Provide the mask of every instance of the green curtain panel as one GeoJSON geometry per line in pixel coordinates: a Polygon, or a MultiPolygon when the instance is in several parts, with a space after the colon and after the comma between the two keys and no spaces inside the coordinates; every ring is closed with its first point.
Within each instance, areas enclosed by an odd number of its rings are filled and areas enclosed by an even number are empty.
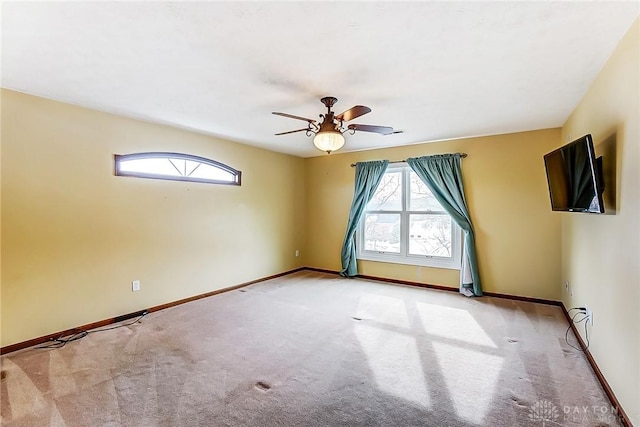
{"type": "Polygon", "coordinates": [[[389,164],[387,160],[380,161],[358,162],[355,167],[355,187],[353,200],[349,215],[346,232],[341,253],[342,270],[340,271],[340,275],[346,277],[352,277],[358,275],[356,257],[355,236],[356,230],[366,206],[373,196],[389,164]]]}
{"type": "Polygon", "coordinates": [[[464,232],[464,244],[460,280],[460,292],[465,295],[481,296],[482,292],[478,267],[475,244],[475,237],[471,220],[464,194],[461,170],[461,154],[447,154],[406,159],[412,169],[430,189],[436,198],[447,212],[464,232]]]}

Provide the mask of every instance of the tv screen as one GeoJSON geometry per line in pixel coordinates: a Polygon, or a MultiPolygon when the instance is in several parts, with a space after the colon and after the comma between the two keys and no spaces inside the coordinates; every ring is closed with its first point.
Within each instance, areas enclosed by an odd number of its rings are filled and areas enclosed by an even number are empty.
{"type": "Polygon", "coordinates": [[[591,135],[589,134],[545,155],[544,159],[551,201],[552,210],[557,211],[596,213],[604,213],[602,194],[604,187],[602,179],[602,165],[601,158],[596,159],[591,135]]]}

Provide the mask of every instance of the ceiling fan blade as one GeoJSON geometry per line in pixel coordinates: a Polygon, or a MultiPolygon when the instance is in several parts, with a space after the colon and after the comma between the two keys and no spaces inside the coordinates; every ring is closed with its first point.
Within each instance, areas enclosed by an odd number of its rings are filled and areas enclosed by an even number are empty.
{"type": "Polygon", "coordinates": [[[278,133],[275,134],[276,136],[281,135],[289,134],[298,132],[305,131],[309,130],[309,128],[305,128],[301,129],[289,131],[278,133]]]}
{"type": "Polygon", "coordinates": [[[346,122],[354,119],[370,112],[372,110],[368,107],[360,105],[357,105],[347,110],[335,117],[339,120],[346,122]]]}
{"type": "Polygon", "coordinates": [[[348,129],[358,131],[371,132],[380,134],[384,135],[388,135],[396,133],[402,133],[402,131],[394,131],[393,127],[382,126],[370,125],[354,124],[348,125],[348,129]]]}
{"type": "Polygon", "coordinates": [[[272,114],[290,118],[306,121],[310,123],[314,123],[317,121],[315,120],[303,117],[293,115],[285,113],[277,112],[272,112],[272,114]]]}

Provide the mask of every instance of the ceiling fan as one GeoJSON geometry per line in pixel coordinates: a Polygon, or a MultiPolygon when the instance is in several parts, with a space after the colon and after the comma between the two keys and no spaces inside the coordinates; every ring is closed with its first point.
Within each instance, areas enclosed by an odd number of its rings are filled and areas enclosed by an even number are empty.
{"type": "Polygon", "coordinates": [[[314,135],[313,143],[320,150],[325,151],[329,154],[333,151],[340,149],[344,144],[345,140],[343,134],[346,132],[353,134],[357,131],[370,132],[386,135],[401,133],[403,131],[396,131],[392,127],[360,124],[353,124],[345,125],[345,123],[370,112],[371,108],[361,105],[357,105],[347,110],[340,114],[336,115],[330,110],[337,101],[336,97],[324,97],[320,100],[327,108],[327,113],[318,115],[321,119],[320,123],[316,120],[280,112],[272,112],[275,115],[306,121],[308,127],[295,130],[278,133],[274,135],[284,135],[304,131],[308,137],[314,135]]]}

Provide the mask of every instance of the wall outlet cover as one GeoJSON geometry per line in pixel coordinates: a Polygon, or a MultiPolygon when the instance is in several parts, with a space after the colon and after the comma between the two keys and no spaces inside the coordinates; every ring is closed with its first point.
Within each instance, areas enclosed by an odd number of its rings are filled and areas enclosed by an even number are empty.
{"type": "Polygon", "coordinates": [[[593,313],[589,307],[587,306],[585,306],[586,316],[587,321],[592,327],[593,325],[593,313]]]}

